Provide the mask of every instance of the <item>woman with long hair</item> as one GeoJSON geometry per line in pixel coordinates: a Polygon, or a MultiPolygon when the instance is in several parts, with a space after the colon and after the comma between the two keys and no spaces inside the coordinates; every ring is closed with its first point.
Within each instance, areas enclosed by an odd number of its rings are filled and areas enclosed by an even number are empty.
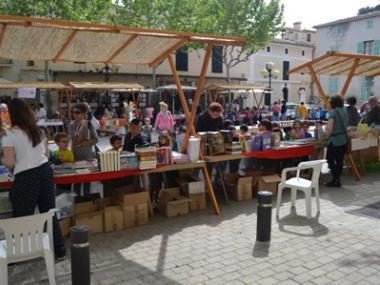
{"type": "MultiPolygon", "coordinates": [[[[2,140],[3,148],[3,163],[14,175],[15,179],[11,190],[9,196],[12,206],[14,217],[26,216],[33,214],[37,205],[40,212],[43,213],[55,208],[55,194],[53,178],[53,172],[48,163],[48,149],[47,140],[43,132],[37,125],[31,108],[21,99],[15,98],[10,101],[8,108],[12,127],[6,130],[5,134],[2,140]]],[[[63,239],[58,222],[54,215],[53,220],[54,248],[57,259],[62,259],[66,256],[66,251],[63,239]]]]}

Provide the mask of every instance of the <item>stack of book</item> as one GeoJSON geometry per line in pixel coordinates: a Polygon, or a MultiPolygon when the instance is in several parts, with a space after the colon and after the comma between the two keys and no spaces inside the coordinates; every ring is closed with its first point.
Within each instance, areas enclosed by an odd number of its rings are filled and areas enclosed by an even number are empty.
{"type": "Polygon", "coordinates": [[[241,154],[243,149],[242,144],[241,142],[230,142],[232,143],[225,144],[225,150],[227,154],[241,154]]]}
{"type": "Polygon", "coordinates": [[[114,171],[118,171],[121,169],[120,156],[120,152],[118,151],[109,151],[105,152],[100,152],[98,155],[98,161],[100,170],[104,172],[114,171]]]}
{"type": "Polygon", "coordinates": [[[140,148],[135,151],[138,161],[138,168],[141,170],[152,169],[156,168],[157,164],[157,149],[154,147],[147,147],[145,148],[140,148]]]}
{"type": "Polygon", "coordinates": [[[121,169],[137,169],[138,167],[138,160],[135,154],[136,153],[123,152],[122,151],[120,160],[121,164],[121,169]]]}

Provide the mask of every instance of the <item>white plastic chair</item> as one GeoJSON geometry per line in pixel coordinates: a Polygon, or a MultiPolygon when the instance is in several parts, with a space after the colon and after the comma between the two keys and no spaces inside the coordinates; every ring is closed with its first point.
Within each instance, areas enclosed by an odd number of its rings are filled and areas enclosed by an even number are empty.
{"type": "Polygon", "coordinates": [[[289,168],[283,169],[282,173],[281,182],[278,187],[277,202],[276,212],[276,216],[279,217],[279,212],[281,204],[282,193],[285,188],[291,188],[291,206],[295,207],[296,200],[297,190],[303,191],[305,194],[306,206],[306,215],[309,220],[311,218],[312,208],[311,200],[312,192],[314,188],[318,214],[320,212],[319,189],[319,178],[323,164],[326,163],[326,160],[313,160],[315,161],[302,162],[296,167],[289,168]],[[303,179],[300,175],[301,170],[305,170],[307,169],[312,169],[313,171],[311,180],[303,179]],[[286,179],[287,173],[291,171],[297,171],[296,176],[287,180],[286,179]]]}
{"type": "Polygon", "coordinates": [[[16,263],[41,257],[45,259],[49,281],[50,285],[55,285],[54,254],[53,240],[52,223],[52,218],[56,209],[52,209],[46,213],[2,220],[0,220],[0,228],[5,232],[5,240],[0,240],[0,285],[8,285],[8,271],[7,267],[9,263],[16,263]]]}

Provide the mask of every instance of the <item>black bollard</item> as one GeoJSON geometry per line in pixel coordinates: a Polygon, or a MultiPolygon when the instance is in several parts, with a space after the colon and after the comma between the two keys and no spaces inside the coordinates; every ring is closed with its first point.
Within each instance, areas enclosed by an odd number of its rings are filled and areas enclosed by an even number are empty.
{"type": "Polygon", "coordinates": [[[78,225],[71,228],[71,259],[72,281],[72,285],[90,285],[90,259],[89,236],[89,231],[88,226],[78,225]]]}
{"type": "Polygon", "coordinates": [[[260,191],[258,194],[257,218],[257,223],[256,240],[259,241],[263,242],[270,241],[271,236],[272,204],[272,193],[267,191],[260,191]]]}

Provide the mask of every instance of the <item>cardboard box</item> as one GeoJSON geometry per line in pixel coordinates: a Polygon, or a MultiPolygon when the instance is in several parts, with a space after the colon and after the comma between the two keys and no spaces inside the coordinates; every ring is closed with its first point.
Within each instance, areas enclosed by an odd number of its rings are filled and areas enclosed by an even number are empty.
{"type": "Polygon", "coordinates": [[[128,185],[130,186],[124,186],[116,188],[115,187],[115,191],[113,195],[113,201],[114,203],[123,207],[128,206],[147,203],[148,199],[148,193],[145,189],[128,185]]]}
{"type": "Polygon", "coordinates": [[[65,237],[70,235],[70,232],[72,224],[72,218],[70,217],[66,217],[68,218],[64,218],[60,220],[59,219],[59,223],[62,235],[65,237]]]}
{"type": "Polygon", "coordinates": [[[190,209],[190,211],[198,211],[206,209],[206,193],[197,193],[193,194],[189,194],[189,196],[184,195],[190,199],[190,205],[189,203],[190,209]]]}
{"type": "Polygon", "coordinates": [[[173,217],[175,216],[188,214],[189,210],[189,205],[190,199],[186,197],[180,195],[180,191],[178,187],[174,188],[162,189],[160,192],[160,206],[162,214],[166,217],[173,217]]]}
{"type": "Polygon", "coordinates": [[[145,204],[141,204],[135,205],[135,218],[136,216],[135,222],[136,226],[141,226],[147,224],[149,219],[148,212],[148,207],[147,203],[143,203],[145,204]]]}
{"type": "Polygon", "coordinates": [[[225,178],[225,183],[227,192],[231,200],[237,201],[241,201],[248,200],[252,199],[252,177],[250,176],[240,177],[236,174],[228,174],[225,178]]]}
{"type": "Polygon", "coordinates": [[[86,213],[78,215],[75,218],[75,225],[83,225],[88,226],[91,233],[92,234],[98,233],[102,233],[103,231],[103,212],[101,211],[93,211],[95,212],[86,213]]]}
{"type": "Polygon", "coordinates": [[[276,174],[277,175],[268,175],[260,177],[260,178],[255,188],[254,189],[254,196],[257,197],[258,192],[263,191],[268,191],[273,193],[273,196],[275,196],[277,192],[279,182],[281,182],[281,178],[280,176],[276,174]]]}
{"type": "Polygon", "coordinates": [[[248,176],[252,177],[252,187],[256,187],[257,183],[260,178],[264,173],[263,171],[254,169],[247,169],[249,170],[244,170],[244,173],[245,171],[247,178],[248,176]]]}
{"type": "Polygon", "coordinates": [[[148,207],[147,203],[143,203],[145,204],[132,205],[123,207],[124,227],[125,228],[130,228],[147,224],[149,219],[148,214],[148,207]]]}
{"type": "Polygon", "coordinates": [[[123,211],[120,206],[110,206],[112,207],[108,207],[104,208],[104,231],[107,232],[122,230],[124,229],[124,226],[123,211]]]}
{"type": "Polygon", "coordinates": [[[75,203],[74,206],[74,214],[75,216],[79,214],[87,213],[95,211],[96,209],[94,202],[95,201],[89,201],[87,202],[75,203]]]}
{"type": "Polygon", "coordinates": [[[181,189],[181,194],[187,197],[190,197],[187,195],[191,194],[200,193],[205,193],[205,185],[204,181],[201,181],[200,178],[192,176],[188,176],[186,177],[182,177],[176,180],[181,189]],[[186,195],[183,194],[186,193],[186,195]]]}
{"type": "Polygon", "coordinates": [[[95,200],[95,205],[97,210],[102,210],[108,207],[112,206],[111,198],[109,197],[105,197],[107,198],[103,198],[95,200]]]}
{"type": "Polygon", "coordinates": [[[100,194],[98,193],[94,193],[84,196],[76,196],[75,199],[75,203],[80,203],[85,202],[94,201],[101,198],[100,194]]]}

